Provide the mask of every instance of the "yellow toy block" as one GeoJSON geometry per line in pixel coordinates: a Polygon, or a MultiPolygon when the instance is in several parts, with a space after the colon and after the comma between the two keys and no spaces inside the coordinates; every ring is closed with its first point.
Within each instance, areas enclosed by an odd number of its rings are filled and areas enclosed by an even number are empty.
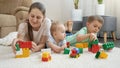
{"type": "Polygon", "coordinates": [[[100,58],[105,59],[108,57],[107,52],[106,54],[103,50],[100,54],[100,58]]]}
{"type": "Polygon", "coordinates": [[[86,42],[84,43],[83,44],[83,48],[87,48],[88,47],[88,43],[86,42]]]}
{"type": "Polygon", "coordinates": [[[76,48],[83,48],[83,43],[77,43],[75,44],[76,48]]]}
{"type": "Polygon", "coordinates": [[[22,48],[22,54],[18,54],[17,56],[17,53],[15,57],[18,58],[24,58],[29,57],[30,53],[30,52],[29,48],[22,48]]]}

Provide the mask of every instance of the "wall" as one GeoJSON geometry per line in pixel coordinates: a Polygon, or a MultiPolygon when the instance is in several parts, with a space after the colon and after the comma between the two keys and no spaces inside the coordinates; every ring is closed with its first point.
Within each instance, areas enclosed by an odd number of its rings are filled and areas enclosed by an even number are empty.
{"type": "MultiPolygon", "coordinates": [[[[47,17],[49,17],[50,19],[57,20],[58,20],[62,22],[66,22],[66,20],[71,19],[71,17],[72,9],[74,8],[73,1],[74,0],[33,0],[33,2],[37,2],[35,1],[41,2],[45,5],[47,10],[47,15],[46,13],[47,17]]],[[[120,25],[120,14],[119,10],[120,12],[120,8],[119,6],[120,0],[104,0],[105,6],[105,15],[109,16],[113,16],[117,17],[117,33],[117,37],[120,38],[120,27],[118,25],[120,25]]],[[[83,12],[83,16],[95,15],[95,5],[97,4],[97,0],[80,0],[79,6],[80,10],[81,8],[83,12]]]]}

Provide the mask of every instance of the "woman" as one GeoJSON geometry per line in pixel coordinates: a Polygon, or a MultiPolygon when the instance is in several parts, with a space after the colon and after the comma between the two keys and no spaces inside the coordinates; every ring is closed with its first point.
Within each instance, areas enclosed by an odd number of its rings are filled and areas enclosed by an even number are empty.
{"type": "Polygon", "coordinates": [[[34,2],[36,3],[33,3],[30,7],[28,15],[28,20],[24,23],[22,23],[19,25],[17,38],[13,40],[12,47],[12,48],[15,54],[15,45],[17,41],[32,41],[32,46],[31,50],[34,52],[40,51],[41,49],[45,47],[45,43],[48,38],[49,34],[50,34],[50,30],[51,22],[48,18],[45,17],[45,9],[44,5],[38,2],[34,2]]]}

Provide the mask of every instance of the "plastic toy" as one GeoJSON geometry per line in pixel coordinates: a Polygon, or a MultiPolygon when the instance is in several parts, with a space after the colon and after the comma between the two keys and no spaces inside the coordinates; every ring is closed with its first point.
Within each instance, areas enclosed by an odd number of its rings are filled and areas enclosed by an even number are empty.
{"type": "Polygon", "coordinates": [[[107,53],[106,53],[103,51],[99,52],[101,51],[98,51],[95,56],[96,59],[101,58],[102,59],[106,59],[108,57],[107,53]]]}
{"type": "Polygon", "coordinates": [[[89,42],[88,48],[88,52],[89,51],[93,53],[95,53],[99,51],[100,50],[100,46],[98,44],[99,41],[97,39],[91,42],[89,42]]]}
{"type": "Polygon", "coordinates": [[[80,52],[79,48],[73,48],[71,51],[70,55],[68,55],[72,58],[78,58],[80,56],[80,52]]]}
{"type": "Polygon", "coordinates": [[[86,42],[82,43],[77,43],[74,45],[78,48],[87,48],[88,47],[88,43],[86,42]]]}
{"type": "Polygon", "coordinates": [[[22,58],[29,57],[30,53],[30,48],[32,48],[32,42],[30,41],[22,42],[24,41],[18,41],[16,45],[16,56],[14,57],[18,58],[22,58]]]}
{"type": "Polygon", "coordinates": [[[114,48],[114,42],[107,42],[102,45],[102,46],[104,50],[110,50],[114,48]]]}
{"type": "Polygon", "coordinates": [[[51,60],[51,56],[49,52],[43,52],[42,55],[42,61],[47,62],[51,60]]]}
{"type": "Polygon", "coordinates": [[[68,49],[70,46],[70,42],[67,42],[66,44],[68,49]]]}
{"type": "Polygon", "coordinates": [[[64,50],[64,54],[69,54],[70,50],[70,48],[65,48],[64,50]]]}

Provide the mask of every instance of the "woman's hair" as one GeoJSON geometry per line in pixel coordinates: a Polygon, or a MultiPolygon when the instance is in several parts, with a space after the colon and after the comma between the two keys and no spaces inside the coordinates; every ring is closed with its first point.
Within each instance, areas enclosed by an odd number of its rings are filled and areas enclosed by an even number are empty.
{"type": "MultiPolygon", "coordinates": [[[[32,9],[36,8],[40,10],[45,17],[45,14],[46,10],[43,4],[39,2],[37,2],[33,3],[30,7],[29,12],[30,13],[32,9]]],[[[29,22],[29,20],[27,20],[28,28],[28,36],[30,41],[33,41],[33,36],[32,27],[29,22]]]]}
{"type": "Polygon", "coordinates": [[[100,16],[97,15],[93,16],[89,16],[87,22],[91,23],[92,22],[96,20],[97,21],[101,23],[102,25],[104,23],[104,19],[100,16]]]}
{"type": "Polygon", "coordinates": [[[53,21],[51,25],[50,31],[52,36],[53,36],[53,33],[59,29],[59,25],[61,24],[63,24],[57,21],[53,21]]]}

